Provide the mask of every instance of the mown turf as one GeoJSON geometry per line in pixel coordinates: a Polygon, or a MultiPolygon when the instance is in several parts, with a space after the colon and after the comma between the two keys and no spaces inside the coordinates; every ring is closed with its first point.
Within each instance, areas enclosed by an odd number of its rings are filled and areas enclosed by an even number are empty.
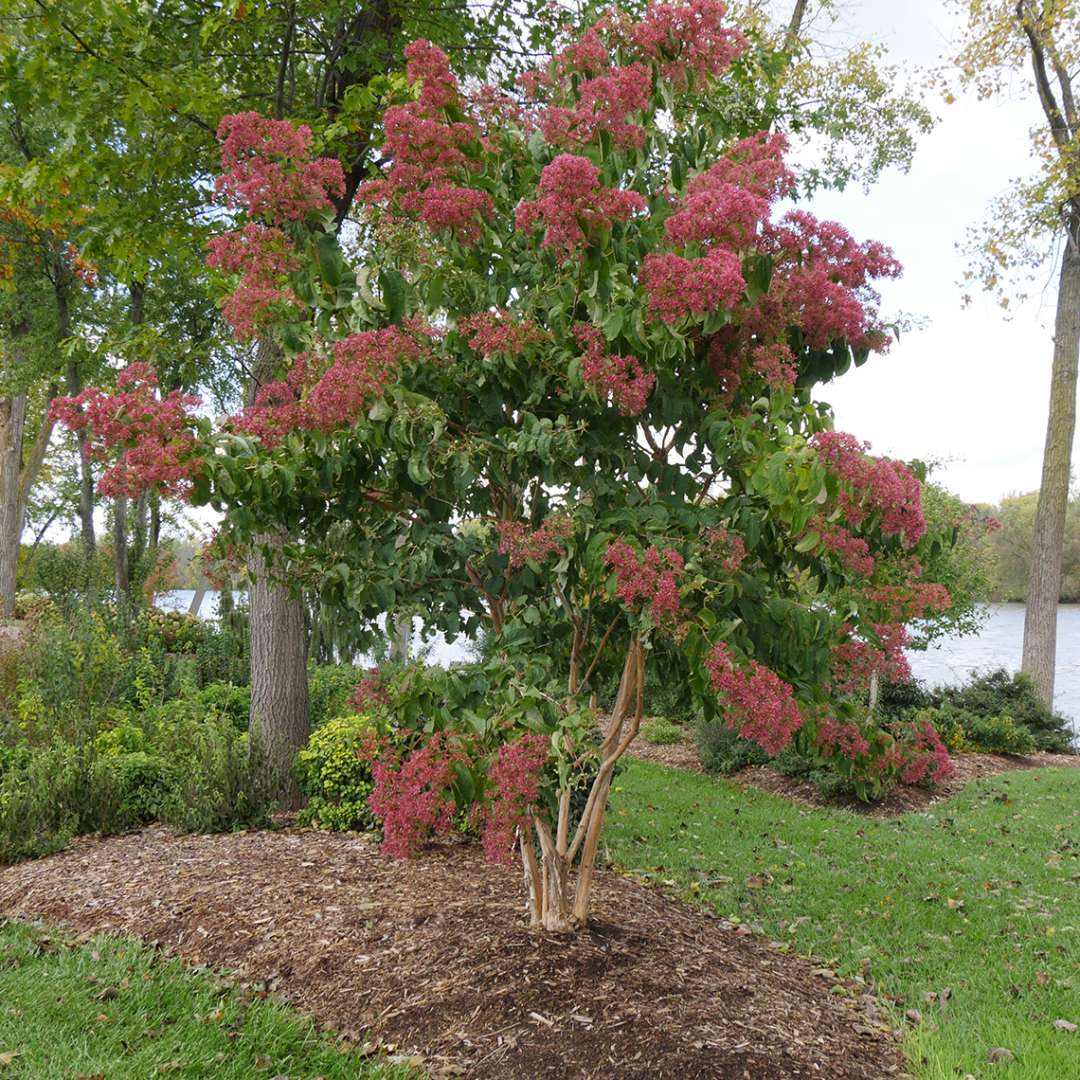
{"type": "Polygon", "coordinates": [[[101,937],[80,945],[64,934],[13,923],[0,924],[0,1079],[5,1080],[149,1080],[156,1077],[226,1080],[315,1080],[402,1080],[413,1072],[361,1056],[354,1047],[324,1037],[300,1014],[267,1000],[264,992],[236,988],[210,973],[194,973],[136,943],[101,937]]]}
{"type": "Polygon", "coordinates": [[[1080,1034],[1055,1029],[1055,1019],[1080,1024],[1080,771],[1070,769],[1018,771],[973,784],[955,798],[928,811],[892,820],[807,808],[718,779],[635,761],[618,780],[607,835],[614,863],[712,907],[719,915],[754,926],[791,949],[849,976],[872,978],[878,992],[896,998],[893,1020],[909,1029],[905,1044],[913,1072],[927,1080],[999,1077],[1029,1080],[1080,1080],[1080,1034]],[[1013,1063],[989,1065],[989,1050],[1006,1047],[1017,1057],[1013,1063]],[[921,1023],[903,1018],[909,1008],[921,1012],[921,1023]]]}

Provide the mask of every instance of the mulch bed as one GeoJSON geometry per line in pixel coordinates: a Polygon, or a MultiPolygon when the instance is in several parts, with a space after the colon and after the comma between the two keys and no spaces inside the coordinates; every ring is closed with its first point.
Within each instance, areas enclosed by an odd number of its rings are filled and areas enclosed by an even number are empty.
{"type": "MultiPolygon", "coordinates": [[[[735,783],[816,807],[843,808],[869,816],[892,817],[921,810],[952,797],[974,780],[1010,771],[1050,767],[1080,767],[1080,755],[1040,752],[1026,756],[966,752],[953,755],[956,772],[953,777],[933,789],[899,785],[878,802],[868,804],[854,798],[824,796],[813,782],[784,775],[770,765],[747,767],[727,777],[735,783]]],[[[702,773],[694,745],[690,742],[656,746],[639,739],[630,747],[629,754],[637,759],[702,773]]]]}
{"type": "Polygon", "coordinates": [[[474,846],[448,842],[409,862],[387,859],[367,837],[295,829],[195,837],[155,828],[108,840],[79,840],[59,855],[0,869],[0,914],[75,928],[139,936],[193,964],[235,970],[352,1038],[422,1057],[433,1075],[502,1078],[585,1077],[762,1080],[880,1080],[903,1075],[903,1057],[867,999],[833,993],[835,977],[633,880],[605,873],[598,882],[594,920],[587,931],[566,940],[531,932],[524,923],[520,869],[488,864],[474,846]]]}
{"type": "Polygon", "coordinates": [[[952,797],[972,781],[1010,771],[1050,767],[1080,767],[1080,756],[1041,752],[1027,756],[1010,756],[972,752],[952,755],[956,773],[940,785],[933,788],[898,785],[877,802],[869,804],[853,798],[827,797],[810,781],[783,775],[770,765],[744,768],[728,778],[737,783],[817,807],[845,808],[868,816],[895,817],[914,811],[920,811],[952,797]]]}

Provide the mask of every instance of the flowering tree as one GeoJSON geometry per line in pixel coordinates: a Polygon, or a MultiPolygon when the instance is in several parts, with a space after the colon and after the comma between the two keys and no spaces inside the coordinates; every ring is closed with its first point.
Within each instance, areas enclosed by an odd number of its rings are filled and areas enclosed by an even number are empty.
{"type": "MultiPolygon", "coordinates": [[[[948,602],[919,582],[919,546],[928,543],[917,476],[904,464],[871,457],[856,439],[829,431],[829,409],[810,400],[813,387],[888,346],[872,282],[900,272],[889,251],[799,210],[778,215],[775,204],[795,187],[780,135],[740,131],[701,97],[725,79],[736,92],[745,40],[715,0],[651,5],[639,21],[612,11],[529,76],[520,95],[461,90],[442,51],[420,40],[405,50],[414,97],[384,116],[384,175],[359,189],[368,229],[359,268],[348,267],[331,235],[309,227],[338,178],[331,165],[312,160],[304,133],[249,114],[225,122],[226,194],[256,218],[214,244],[211,259],[237,282],[226,311],[241,335],[277,330],[292,362],[248,410],[186,453],[195,496],[228,511],[227,527],[240,539],[273,525],[297,538],[280,555],[328,601],[367,617],[411,605],[446,633],[487,634],[495,658],[453,712],[396,706],[393,736],[369,745],[376,785],[372,801],[391,853],[408,854],[428,835],[469,819],[493,858],[521,852],[533,924],[564,931],[585,923],[612,775],[642,724],[645,671],[655,642],[666,636],[690,658],[695,691],[733,727],[775,753],[795,737],[833,752],[867,756],[878,775],[943,773],[949,766],[932,732],[880,733],[869,743],[852,700],[837,697],[869,672],[895,662],[904,613],[948,602]],[[621,677],[613,701],[595,701],[597,672],[616,649],[621,677]]],[[[390,700],[377,673],[358,689],[358,705],[386,716],[390,700]]]]}

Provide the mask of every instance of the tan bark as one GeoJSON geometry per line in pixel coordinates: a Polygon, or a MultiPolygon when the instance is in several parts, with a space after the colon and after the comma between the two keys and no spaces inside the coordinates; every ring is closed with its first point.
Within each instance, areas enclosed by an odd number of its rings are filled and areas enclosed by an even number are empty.
{"type": "Polygon", "coordinates": [[[1047,705],[1052,705],[1056,656],[1057,613],[1061,583],[1064,538],[1070,478],[1070,462],[1076,422],[1076,406],[1080,341],[1080,254],[1074,226],[1067,241],[1060,272],[1049,411],[1040,488],[1031,553],[1031,568],[1026,603],[1022,669],[1032,677],[1038,694],[1047,705]]]}

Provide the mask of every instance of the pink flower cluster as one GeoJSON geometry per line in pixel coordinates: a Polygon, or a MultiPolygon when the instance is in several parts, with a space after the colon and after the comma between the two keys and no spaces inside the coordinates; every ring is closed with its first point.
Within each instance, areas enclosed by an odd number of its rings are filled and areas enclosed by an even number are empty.
{"type": "Polygon", "coordinates": [[[626,416],[637,416],[643,411],[656,381],[655,373],[646,372],[636,357],[608,353],[602,333],[591,324],[579,323],[575,325],[575,336],[585,351],[581,365],[582,380],[604,401],[610,397],[619,412],[626,416]]]}
{"type": "Polygon", "coordinates": [[[803,725],[803,718],[795,701],[792,687],[768,668],[753,659],[744,667],[737,666],[726,644],[720,642],[712,650],[705,662],[713,689],[717,692],[724,710],[727,726],[760,745],[770,754],[778,754],[803,725]]]}
{"type": "Polygon", "coordinates": [[[606,74],[583,80],[577,88],[577,101],[573,108],[553,105],[545,110],[541,119],[541,131],[547,142],[555,146],[580,146],[597,141],[601,132],[608,134],[616,148],[633,148],[643,146],[646,130],[639,124],[628,122],[627,117],[646,108],[651,94],[651,79],[648,69],[641,63],[623,67],[612,67],[606,74]]]}
{"type": "Polygon", "coordinates": [[[893,748],[893,754],[900,768],[900,777],[905,784],[912,785],[927,782],[938,784],[955,774],[956,768],[933,725],[928,721],[920,721],[906,726],[901,739],[893,748]]]}
{"type": "Polygon", "coordinates": [[[498,553],[509,556],[509,569],[518,569],[530,562],[542,563],[552,555],[565,553],[564,543],[574,534],[573,521],[565,514],[555,514],[546,518],[539,528],[529,531],[521,521],[498,521],[496,527],[499,537],[498,553]]]}
{"type": "Polygon", "coordinates": [[[271,321],[299,308],[299,302],[288,284],[288,275],[299,266],[291,241],[281,229],[252,222],[240,230],[219,235],[209,240],[207,265],[231,274],[239,273],[241,277],[223,306],[223,314],[240,340],[249,340],[271,321]]]}
{"type": "Polygon", "coordinates": [[[910,639],[905,627],[898,623],[879,623],[873,627],[881,645],[877,647],[854,635],[851,627],[847,624],[841,629],[847,638],[832,648],[833,666],[832,674],[834,687],[841,693],[864,692],[874,674],[888,682],[905,682],[911,679],[911,669],[904,650],[910,639]]]}
{"type": "Polygon", "coordinates": [[[689,3],[649,3],[643,19],[632,24],[629,33],[630,38],[641,54],[659,65],[662,76],[678,88],[688,88],[690,75],[700,84],[708,77],[718,76],[728,69],[732,62],[748,50],[750,44],[741,32],[725,25],[726,5],[720,0],[689,0],[689,3]]]}
{"type": "Polygon", "coordinates": [[[312,353],[303,353],[296,358],[286,380],[269,383],[261,389],[254,404],[232,419],[233,428],[256,436],[268,447],[275,445],[292,430],[330,431],[351,425],[361,418],[373,398],[379,396],[404,365],[415,362],[425,355],[425,350],[417,335],[404,328],[392,326],[352,334],[336,341],[331,348],[331,360],[320,375],[317,369],[326,363],[312,353]]]}
{"type": "Polygon", "coordinates": [[[491,795],[484,811],[483,848],[488,858],[495,862],[509,862],[517,829],[527,822],[529,813],[536,805],[539,798],[541,776],[549,758],[550,740],[543,735],[529,733],[513,742],[502,744],[489,770],[488,775],[492,785],[491,795]]]}
{"type": "Polygon", "coordinates": [[[393,161],[384,178],[363,184],[358,193],[363,202],[416,214],[432,231],[450,229],[464,242],[475,240],[479,234],[481,219],[493,209],[490,194],[459,183],[469,172],[479,169],[479,129],[472,120],[451,119],[449,114],[462,115],[464,104],[446,54],[425,40],[413,41],[405,50],[408,81],[422,84],[418,100],[389,108],[384,115],[384,156],[393,161]]]}
{"type": "Polygon", "coordinates": [[[715,248],[702,258],[690,259],[671,253],[650,252],[644,259],[639,272],[639,282],[647,293],[650,312],[670,324],[677,323],[686,318],[700,317],[712,311],[731,309],[744,298],[746,286],[739,257],[731,251],[715,248]]]}
{"type": "Polygon", "coordinates": [[[686,197],[675,212],[665,220],[665,232],[668,242],[677,248],[692,244],[716,245],[735,250],[745,250],[756,246],[758,230],[770,213],[769,199],[719,177],[724,173],[715,167],[691,179],[686,197]]]}
{"type": "Polygon", "coordinates": [[[726,186],[742,189],[769,204],[794,193],[796,184],[795,176],[783,161],[789,142],[782,133],[763,131],[739,141],[725,151],[724,155],[708,169],[690,180],[687,191],[691,195],[726,186]]]}
{"type": "Polygon", "coordinates": [[[745,542],[742,536],[733,533],[723,526],[706,530],[705,535],[711,555],[719,560],[723,568],[730,573],[738,572],[747,555],[745,542]]]}
{"type": "Polygon", "coordinates": [[[472,349],[485,356],[497,354],[513,357],[521,356],[526,350],[547,340],[548,336],[533,320],[515,320],[509,311],[502,309],[465,316],[458,320],[458,327],[472,349]]]}
{"type": "Polygon", "coordinates": [[[811,520],[809,526],[810,530],[818,532],[822,545],[836,556],[842,564],[854,573],[867,578],[874,573],[876,562],[866,540],[853,534],[843,526],[829,524],[819,517],[811,520]]]}
{"type": "Polygon", "coordinates": [[[766,226],[763,242],[764,249],[775,261],[769,292],[758,300],[749,314],[748,326],[764,336],[773,336],[781,327],[799,326],[808,345],[824,350],[834,338],[843,338],[853,346],[883,351],[889,342],[876,320],[877,295],[869,286],[870,279],[898,277],[902,269],[889,250],[876,242],[858,244],[840,224],[820,221],[806,211],[791,211],[775,226],[766,226]]]}
{"type": "Polygon", "coordinates": [[[93,386],[74,397],[56,398],[50,406],[51,415],[74,432],[86,432],[88,448],[95,459],[112,462],[100,478],[98,489],[104,496],[137,495],[149,488],[180,497],[187,495],[192,480],[201,468],[190,410],[200,405],[200,398],[176,390],[160,397],[156,372],[147,364],[136,362],[119,373],[114,393],[93,386]]]}
{"type": "Polygon", "coordinates": [[[881,530],[886,536],[901,535],[905,547],[911,548],[925,535],[927,528],[921,501],[921,486],[916,476],[905,464],[886,458],[878,458],[868,455],[867,446],[849,434],[841,432],[821,432],[813,437],[812,444],[823,462],[850,490],[841,494],[840,502],[845,518],[856,527],[871,513],[881,514],[881,530]]]}
{"type": "Polygon", "coordinates": [[[769,385],[780,388],[790,388],[795,384],[797,377],[797,368],[794,355],[786,344],[777,342],[770,345],[756,345],[751,350],[751,366],[755,372],[762,376],[769,385]]]}
{"type": "Polygon", "coordinates": [[[865,589],[866,597],[882,609],[884,616],[891,622],[901,623],[926,618],[935,613],[941,613],[952,606],[952,598],[943,584],[912,581],[902,585],[883,585],[865,589]]]}
{"type": "Polygon", "coordinates": [[[319,212],[334,209],[328,195],[343,196],[345,186],[341,162],[329,158],[311,159],[310,148],[312,132],[305,124],[295,128],[290,122],[270,119],[253,111],[223,116],[216,135],[221,142],[222,175],[216,181],[215,190],[229,206],[244,208],[252,217],[265,219],[272,225],[304,220],[319,212]]]}
{"type": "Polygon", "coordinates": [[[654,546],[648,547],[641,558],[633,547],[624,541],[616,540],[610,544],[603,557],[605,564],[612,568],[616,579],[616,596],[629,608],[647,600],[650,619],[657,626],[672,625],[677,621],[681,603],[678,580],[684,568],[684,560],[678,552],[668,547],[662,552],[654,546]]]}
{"type": "Polygon", "coordinates": [[[850,722],[841,722],[831,718],[827,718],[820,722],[815,733],[815,740],[819,751],[824,758],[828,759],[838,755],[849,759],[868,754],[871,748],[869,743],[858,726],[850,722]]]}
{"type": "Polygon", "coordinates": [[[372,710],[378,710],[388,708],[391,702],[389,691],[384,684],[381,672],[377,667],[371,667],[359,682],[346,703],[358,713],[365,713],[372,710]]]}
{"type": "Polygon", "coordinates": [[[616,222],[623,222],[646,208],[646,201],[637,192],[608,188],[601,184],[599,168],[586,158],[563,153],[557,157],[543,169],[538,187],[538,199],[530,201],[521,201],[516,210],[516,227],[523,232],[529,232],[539,224],[544,227],[543,246],[552,248],[560,260],[571,259],[603,230],[608,229],[616,222]]]}
{"type": "Polygon", "coordinates": [[[382,822],[383,832],[382,850],[393,857],[406,858],[413,855],[431,835],[446,835],[452,830],[455,806],[450,788],[455,776],[453,764],[464,759],[460,751],[452,748],[446,735],[440,731],[425,744],[403,756],[385,740],[364,758],[371,763],[374,787],[369,800],[370,811],[382,822]]]}

